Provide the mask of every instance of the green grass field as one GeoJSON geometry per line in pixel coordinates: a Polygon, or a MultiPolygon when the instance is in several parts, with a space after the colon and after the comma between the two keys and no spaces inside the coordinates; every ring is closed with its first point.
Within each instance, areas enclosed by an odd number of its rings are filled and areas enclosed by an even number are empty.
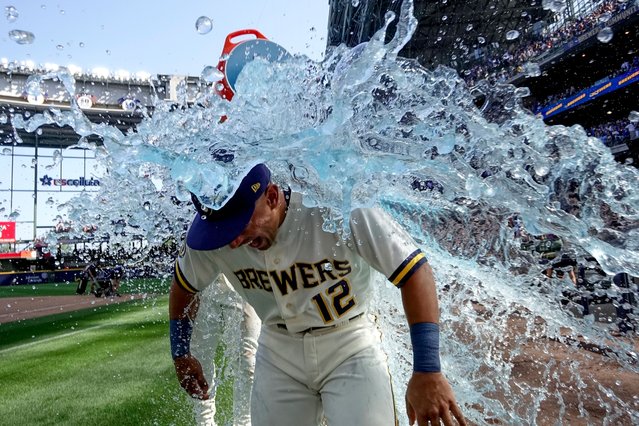
{"type": "MultiPolygon", "coordinates": [[[[168,337],[168,298],[165,291],[169,284],[140,282],[129,287],[155,289],[154,293],[164,287],[163,295],[100,307],[0,325],[0,425],[190,425],[195,424],[188,395],[178,385],[170,356],[168,337]]],[[[75,293],[75,283],[0,288],[0,297],[71,294],[75,293]]],[[[218,424],[226,424],[231,409],[230,384],[223,384],[218,390],[218,424]]]]}

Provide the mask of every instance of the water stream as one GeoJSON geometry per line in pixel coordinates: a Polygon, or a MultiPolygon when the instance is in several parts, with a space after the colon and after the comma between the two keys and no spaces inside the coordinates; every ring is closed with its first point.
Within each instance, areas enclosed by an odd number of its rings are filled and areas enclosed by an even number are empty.
{"type": "MultiPolygon", "coordinates": [[[[483,81],[469,88],[454,70],[442,67],[430,70],[396,55],[416,29],[411,2],[405,2],[400,16],[387,15],[387,23],[398,20],[396,36],[385,45],[385,26],[368,43],[349,49],[342,45],[329,52],[321,63],[299,55],[277,65],[257,60],[247,65],[237,80],[237,96],[229,103],[206,89],[195,102],[187,104],[185,94],[173,106],[159,99],[135,131],[125,134],[108,125],[90,123],[78,107],[68,112],[45,113],[14,124],[33,130],[44,123],[70,124],[80,135],[96,134],[104,138],[104,146],[96,149],[109,171],[95,200],[83,197],[60,208],[73,223],[94,222],[116,242],[137,234],[154,243],[181,236],[194,211],[187,205],[190,191],[200,195],[212,208],[221,206],[237,185],[239,176],[257,162],[267,162],[277,179],[305,195],[305,204],[330,206],[335,213],[325,218],[325,228],[340,231],[353,207],[380,205],[407,227],[428,255],[436,275],[440,297],[443,369],[454,387],[465,414],[475,424],[639,424],[636,346],[631,338],[614,334],[615,327],[578,314],[578,305],[564,296],[570,283],[542,277],[539,253],[522,249],[522,239],[513,231],[513,217],[529,235],[554,234],[563,241],[563,250],[584,264],[592,255],[608,274],[626,272],[639,277],[639,176],[636,168],[615,162],[608,148],[578,127],[549,126],[521,106],[527,90],[483,81]]],[[[411,367],[410,347],[398,292],[380,277],[374,310],[378,313],[392,370],[400,413],[404,412],[403,392],[411,367]]],[[[75,89],[70,73],[57,75],[70,93],[75,89]]]]}

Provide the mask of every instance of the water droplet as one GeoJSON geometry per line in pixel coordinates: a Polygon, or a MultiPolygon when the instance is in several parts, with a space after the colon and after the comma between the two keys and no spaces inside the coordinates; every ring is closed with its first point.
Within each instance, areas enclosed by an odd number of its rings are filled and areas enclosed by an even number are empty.
{"type": "Polygon", "coordinates": [[[43,132],[41,128],[39,128],[36,130],[36,134],[38,135],[42,135],[43,132]]]}
{"type": "Polygon", "coordinates": [[[79,47],[83,48],[84,46],[85,48],[85,43],[84,42],[80,42],[79,45],[79,47]]]}
{"type": "Polygon", "coordinates": [[[215,67],[211,66],[205,66],[201,73],[201,79],[206,82],[211,83],[219,81],[224,78],[224,74],[215,67]]]}
{"type": "Polygon", "coordinates": [[[545,10],[550,10],[556,13],[560,13],[564,11],[565,10],[567,6],[566,4],[566,0],[543,0],[542,3],[542,8],[545,10]]]}
{"type": "Polygon", "coordinates": [[[64,46],[60,44],[59,43],[56,47],[57,50],[63,50],[64,48],[64,46]]]}
{"type": "Polygon", "coordinates": [[[333,269],[332,264],[329,262],[327,262],[322,265],[323,269],[323,270],[328,271],[332,271],[333,269]]]}
{"type": "Polygon", "coordinates": [[[486,41],[484,37],[478,37],[478,41],[480,44],[484,44],[486,41]]]}
{"type": "Polygon", "coordinates": [[[62,15],[66,14],[65,13],[65,10],[63,9],[62,9],[58,12],[62,15]]]}
{"type": "Polygon", "coordinates": [[[443,15],[441,19],[443,20],[441,21],[446,21],[448,19],[447,15],[443,15]]]}
{"type": "Polygon", "coordinates": [[[506,37],[507,40],[514,40],[518,38],[520,34],[519,31],[515,30],[511,30],[507,32],[506,37]]]}
{"type": "Polygon", "coordinates": [[[198,33],[203,35],[208,33],[211,31],[212,27],[212,23],[211,19],[206,16],[201,16],[196,20],[195,27],[198,33]]]}
{"type": "Polygon", "coordinates": [[[55,202],[53,198],[54,197],[49,197],[46,201],[46,205],[51,206],[53,206],[55,202]]]}
{"type": "Polygon", "coordinates": [[[8,22],[12,22],[16,21],[19,16],[19,14],[17,10],[14,6],[8,6],[5,8],[5,12],[6,18],[8,22]]]}
{"type": "Polygon", "coordinates": [[[597,38],[601,43],[606,43],[610,42],[613,37],[613,32],[611,28],[609,27],[605,27],[597,34],[597,38]]]}
{"type": "Polygon", "coordinates": [[[515,96],[520,97],[525,97],[530,96],[531,93],[529,88],[527,87],[519,87],[514,91],[515,96]]]}
{"type": "Polygon", "coordinates": [[[542,177],[548,175],[549,171],[550,173],[550,168],[546,165],[536,165],[535,168],[535,172],[537,175],[542,177]]]}
{"type": "Polygon", "coordinates": [[[537,77],[541,75],[541,70],[538,64],[536,63],[528,62],[523,65],[523,72],[525,76],[530,77],[537,77]]]}
{"type": "Polygon", "coordinates": [[[600,14],[599,19],[598,17],[599,22],[604,23],[608,21],[611,17],[611,13],[610,12],[606,12],[601,15],[600,14]]]}
{"type": "Polygon", "coordinates": [[[25,44],[32,44],[35,39],[35,35],[29,31],[17,30],[13,30],[8,33],[11,40],[12,40],[18,44],[24,45],[25,44]]]}
{"type": "Polygon", "coordinates": [[[105,53],[108,55],[111,55],[111,51],[108,49],[106,51],[105,49],[105,53]]]}
{"type": "Polygon", "coordinates": [[[351,5],[352,3],[352,7],[358,7],[360,3],[360,1],[358,0],[352,0],[351,5]]]}
{"type": "Polygon", "coordinates": [[[0,116],[0,123],[2,124],[6,124],[8,122],[8,118],[6,114],[5,113],[1,113],[0,116]]]}
{"type": "Polygon", "coordinates": [[[473,25],[472,24],[468,24],[466,28],[466,31],[471,31],[473,29],[473,25]]]}
{"type": "Polygon", "coordinates": [[[639,122],[639,112],[633,110],[629,113],[628,120],[634,123],[635,123],[639,122]]]}
{"type": "Polygon", "coordinates": [[[10,148],[5,148],[2,150],[2,154],[5,155],[11,155],[12,151],[10,148]]]}

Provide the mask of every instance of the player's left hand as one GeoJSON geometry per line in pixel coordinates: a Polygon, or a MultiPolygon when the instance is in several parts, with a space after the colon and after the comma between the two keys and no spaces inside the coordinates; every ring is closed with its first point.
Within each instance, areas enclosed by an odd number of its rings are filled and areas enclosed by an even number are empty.
{"type": "Polygon", "coordinates": [[[456,401],[452,388],[442,373],[426,373],[414,372],[408,384],[406,395],[406,407],[410,425],[414,425],[416,420],[418,426],[440,425],[440,422],[447,426],[454,426],[453,415],[460,426],[465,426],[466,422],[456,401]]]}

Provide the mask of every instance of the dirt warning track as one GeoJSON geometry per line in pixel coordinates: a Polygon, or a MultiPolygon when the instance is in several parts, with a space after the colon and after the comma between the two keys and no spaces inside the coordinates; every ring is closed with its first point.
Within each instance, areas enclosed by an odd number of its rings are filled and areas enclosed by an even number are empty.
{"type": "Polygon", "coordinates": [[[74,311],[99,306],[108,305],[133,300],[138,300],[144,298],[144,295],[138,294],[128,294],[121,297],[103,297],[97,298],[92,295],[47,296],[35,297],[16,297],[0,298],[0,324],[61,313],[74,311]]]}

